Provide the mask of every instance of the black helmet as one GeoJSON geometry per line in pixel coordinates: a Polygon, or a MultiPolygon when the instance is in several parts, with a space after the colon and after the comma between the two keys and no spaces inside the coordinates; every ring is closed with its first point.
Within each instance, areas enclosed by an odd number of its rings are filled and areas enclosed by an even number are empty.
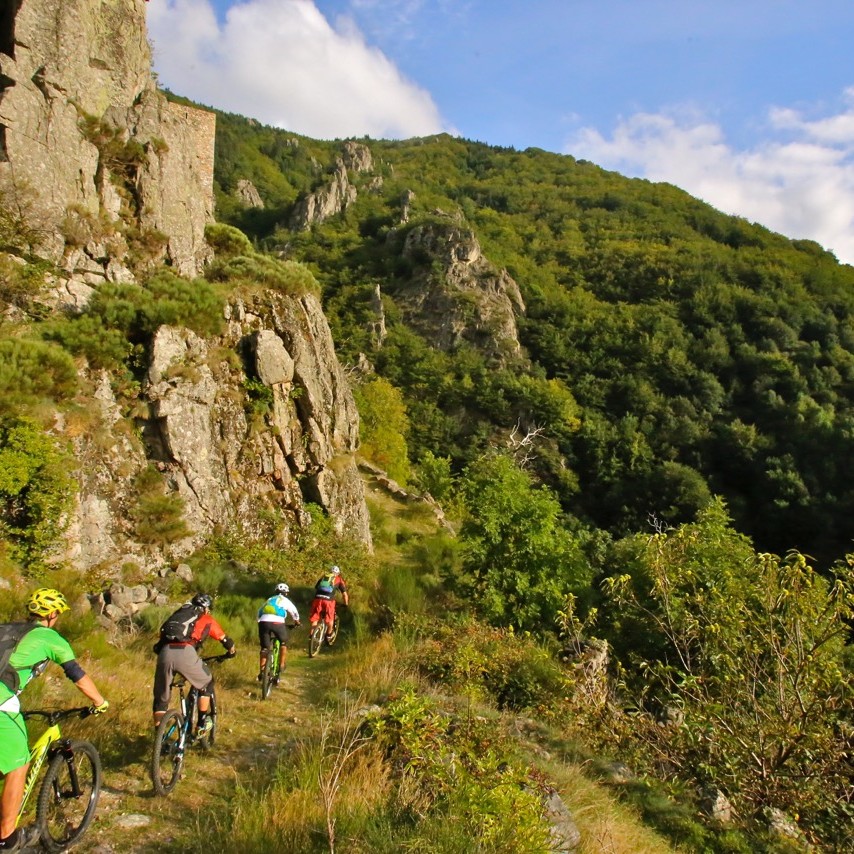
{"type": "Polygon", "coordinates": [[[196,593],[191,600],[191,604],[197,607],[203,608],[208,610],[212,610],[213,600],[209,594],[203,593],[196,593]]]}

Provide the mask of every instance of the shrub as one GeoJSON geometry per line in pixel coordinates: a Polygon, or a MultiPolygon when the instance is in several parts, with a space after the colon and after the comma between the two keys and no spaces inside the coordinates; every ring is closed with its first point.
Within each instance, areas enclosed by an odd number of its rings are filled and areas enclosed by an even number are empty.
{"type": "Polygon", "coordinates": [[[0,534],[7,542],[11,555],[27,566],[28,572],[35,572],[44,567],[46,559],[61,537],[67,512],[71,506],[75,485],[71,472],[73,468],[72,460],[66,449],[34,422],[21,419],[10,418],[0,423],[0,534]]]}
{"type": "Polygon", "coordinates": [[[492,700],[499,708],[517,711],[532,710],[552,715],[559,711],[569,687],[568,678],[548,651],[539,646],[528,636],[514,634],[511,630],[484,627],[481,623],[463,620],[436,625],[419,620],[401,619],[403,631],[410,631],[413,625],[420,627],[420,639],[412,650],[413,661],[424,675],[448,688],[492,700]]]}
{"type": "Polygon", "coordinates": [[[137,538],[144,543],[165,545],[187,537],[191,534],[183,515],[184,509],[184,500],[176,494],[167,494],[163,477],[150,465],[137,476],[135,486],[138,496],[138,502],[132,512],[137,538]]]}
{"type": "Polygon", "coordinates": [[[478,851],[512,854],[536,853],[549,850],[549,826],[543,815],[540,781],[521,766],[515,765],[508,748],[488,721],[470,718],[458,720],[433,707],[427,699],[406,688],[379,713],[368,719],[368,729],[384,753],[387,763],[399,770],[398,786],[392,806],[402,823],[420,819],[417,836],[426,836],[438,845],[436,850],[457,850],[464,840],[478,839],[478,851]]]}
{"type": "Polygon", "coordinates": [[[222,223],[212,223],[205,227],[205,238],[215,252],[218,257],[228,258],[243,255],[250,255],[254,253],[253,246],[245,234],[235,227],[222,223]]]}
{"type": "Polygon", "coordinates": [[[19,338],[0,339],[0,413],[15,411],[46,398],[58,401],[71,397],[77,391],[77,373],[75,365],[69,355],[56,345],[42,341],[19,338]]]}
{"type": "Polygon", "coordinates": [[[797,812],[806,823],[844,824],[844,734],[854,682],[842,666],[842,654],[854,610],[854,593],[849,564],[839,566],[837,576],[826,582],[796,551],[782,559],[775,555],[754,553],[747,539],[731,530],[723,501],[716,501],[691,524],[651,537],[635,537],[621,543],[615,554],[627,571],[606,583],[612,613],[618,615],[620,632],[634,635],[623,647],[622,662],[640,707],[653,711],[664,706],[679,711],[680,726],[635,725],[634,730],[668,766],[690,769],[699,782],[722,788],[746,814],[768,804],[797,812]]]}
{"type": "Polygon", "coordinates": [[[409,465],[405,435],[408,431],[408,417],[401,392],[383,377],[375,377],[353,389],[360,416],[360,428],[361,454],[367,459],[379,466],[404,487],[409,477],[409,465]]]}

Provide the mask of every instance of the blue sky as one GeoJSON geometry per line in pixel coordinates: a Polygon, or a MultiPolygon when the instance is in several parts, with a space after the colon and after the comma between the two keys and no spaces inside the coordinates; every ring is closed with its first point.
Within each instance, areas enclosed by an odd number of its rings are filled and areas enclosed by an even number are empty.
{"type": "Polygon", "coordinates": [[[406,138],[444,131],[495,145],[541,148],[582,157],[626,175],[673,183],[719,208],[794,237],[815,239],[847,263],[854,263],[854,8],[853,0],[150,0],[147,9],[155,68],[164,86],[198,101],[314,137],[406,138]]]}

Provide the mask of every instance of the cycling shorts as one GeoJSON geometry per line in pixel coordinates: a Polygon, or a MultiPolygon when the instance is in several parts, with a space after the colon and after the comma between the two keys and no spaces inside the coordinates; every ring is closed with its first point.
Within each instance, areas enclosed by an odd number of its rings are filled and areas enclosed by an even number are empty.
{"type": "Polygon", "coordinates": [[[181,673],[193,687],[199,690],[202,695],[211,696],[213,692],[213,677],[211,671],[201,659],[196,649],[191,645],[165,644],[159,652],[155,675],[153,711],[162,712],[168,709],[171,696],[171,682],[175,672],[181,673]]]}
{"type": "Polygon", "coordinates": [[[287,645],[289,630],[285,623],[276,623],[268,621],[262,621],[258,623],[259,644],[262,650],[270,650],[273,636],[278,637],[283,647],[287,645]]]}

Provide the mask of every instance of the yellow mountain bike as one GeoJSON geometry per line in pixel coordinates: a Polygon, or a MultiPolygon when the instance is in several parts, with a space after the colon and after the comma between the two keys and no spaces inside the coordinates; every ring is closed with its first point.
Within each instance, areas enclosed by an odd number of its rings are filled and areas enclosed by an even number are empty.
{"type": "Polygon", "coordinates": [[[95,712],[91,706],[57,711],[22,711],[24,719],[44,718],[49,726],[31,748],[21,812],[22,815],[43,766],[48,763],[36,804],[36,824],[42,847],[50,852],[62,852],[77,842],[85,832],[93,819],[100,793],[102,773],[99,755],[94,745],[87,741],[63,738],[59,726],[60,721],[72,717],[84,718],[95,712]]]}

